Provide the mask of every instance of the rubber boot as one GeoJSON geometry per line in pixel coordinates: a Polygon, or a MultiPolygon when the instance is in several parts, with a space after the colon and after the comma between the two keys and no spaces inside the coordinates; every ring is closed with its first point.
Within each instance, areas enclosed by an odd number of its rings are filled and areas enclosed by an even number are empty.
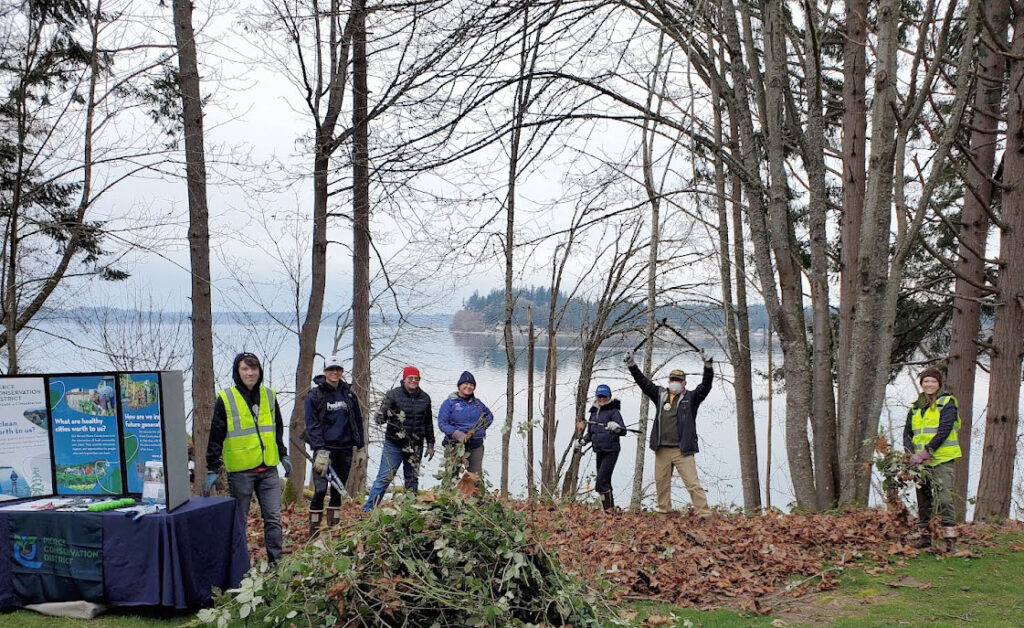
{"type": "Polygon", "coordinates": [[[956,547],[957,531],[955,527],[943,527],[943,537],[945,541],[945,549],[946,553],[951,554],[955,553],[957,551],[956,547]]]}
{"type": "Polygon", "coordinates": [[[612,492],[609,492],[602,494],[602,505],[604,512],[610,512],[614,511],[614,501],[612,492]]]}
{"type": "Polygon", "coordinates": [[[309,510],[309,530],[308,539],[311,540],[319,534],[321,523],[324,517],[324,510],[309,510]]]}
{"type": "Polygon", "coordinates": [[[340,507],[327,507],[326,512],[326,521],[328,530],[331,531],[340,524],[341,517],[340,512],[340,507]]]}
{"type": "Polygon", "coordinates": [[[915,549],[927,549],[931,547],[932,542],[931,531],[927,528],[922,528],[920,531],[920,537],[914,545],[915,549]]]}

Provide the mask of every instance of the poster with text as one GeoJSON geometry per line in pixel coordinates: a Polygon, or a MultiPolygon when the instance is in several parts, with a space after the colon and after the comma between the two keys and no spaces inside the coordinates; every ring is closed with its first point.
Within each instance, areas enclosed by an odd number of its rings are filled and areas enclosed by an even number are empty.
{"type": "Polygon", "coordinates": [[[51,377],[49,383],[53,447],[58,494],[105,494],[118,495],[122,493],[120,458],[120,446],[117,423],[117,402],[114,375],[51,377]]]}
{"type": "Polygon", "coordinates": [[[0,501],[48,495],[52,495],[52,480],[44,379],[40,377],[13,377],[0,379],[0,501]]]}
{"type": "Polygon", "coordinates": [[[127,493],[142,493],[147,474],[147,462],[150,476],[156,475],[154,469],[160,467],[162,480],[162,446],[159,381],[157,373],[120,374],[121,409],[123,424],[127,489],[127,493]]]}

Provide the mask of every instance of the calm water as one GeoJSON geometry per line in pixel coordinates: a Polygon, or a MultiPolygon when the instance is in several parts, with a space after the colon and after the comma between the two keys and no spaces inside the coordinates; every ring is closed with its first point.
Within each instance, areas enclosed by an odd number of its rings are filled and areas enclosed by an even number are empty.
{"type": "MultiPolygon", "coordinates": [[[[500,433],[507,401],[505,393],[506,367],[505,351],[497,336],[455,334],[443,329],[408,329],[394,337],[388,329],[375,327],[373,385],[378,394],[397,384],[402,367],[412,363],[422,372],[422,388],[432,396],[435,412],[464,370],[472,371],[478,383],[477,395],[495,414],[495,425],[488,431],[484,469],[493,485],[500,481],[500,433]]],[[[714,385],[698,414],[700,448],[696,463],[712,504],[741,505],[742,499],[731,370],[721,348],[712,339],[696,342],[716,358],[714,385]]],[[[242,348],[263,356],[267,383],[280,391],[282,411],[289,417],[294,399],[294,371],[297,352],[293,335],[273,325],[246,326],[220,323],[215,327],[217,386],[229,385],[231,359],[242,348]]],[[[72,341],[37,334],[25,343],[23,361],[37,371],[58,372],[111,369],[111,362],[103,353],[89,348],[88,339],[96,334],[77,333],[72,341]]],[[[571,440],[576,413],[574,402],[581,353],[571,337],[558,338],[558,381],[556,454],[559,459],[571,440]]],[[[526,494],[526,442],[519,425],[526,421],[527,379],[525,337],[518,337],[517,355],[515,417],[510,449],[510,488],[514,494],[526,494]]],[[[640,403],[646,403],[621,362],[624,349],[609,346],[601,351],[590,393],[600,383],[607,383],[622,403],[622,413],[629,426],[637,421],[640,403]]],[[[786,510],[794,499],[786,461],[784,439],[784,395],[776,393],[772,403],[770,496],[772,505],[786,510]]],[[[916,395],[912,379],[904,375],[888,388],[880,424],[899,441],[908,401],[916,395]]],[[[662,384],[670,369],[679,367],[690,373],[689,388],[699,383],[701,362],[694,352],[681,353],[671,345],[657,343],[654,354],[655,380],[662,384]]],[[[629,503],[636,452],[636,435],[622,438],[622,449],[613,481],[617,503],[629,503]]],[[[758,377],[755,382],[755,402],[760,478],[764,487],[768,437],[768,400],[766,379],[758,377]]],[[[535,421],[540,421],[546,348],[538,345],[535,358],[535,421]]],[[[645,504],[653,503],[653,452],[645,448],[645,504]]],[[[371,428],[370,463],[372,477],[379,463],[381,432],[375,424],[371,428]]],[[[761,374],[767,370],[768,355],[763,343],[755,339],[754,369],[761,374]]],[[[586,454],[581,472],[583,487],[593,487],[594,454],[586,454]]],[[[983,416],[988,375],[979,373],[976,417],[983,416]]],[[[422,487],[433,486],[439,459],[424,463],[422,487]]],[[[688,504],[688,496],[676,476],[672,495],[677,506],[688,504]]],[[[321,329],[320,354],[332,353],[331,328],[321,329]]],[[[343,338],[340,352],[347,367],[351,365],[349,338],[343,338]]],[[[976,487],[980,456],[973,456],[971,495],[976,487]]],[[[540,428],[535,433],[539,479],[540,428]]],[[[980,452],[980,434],[974,433],[974,452],[980,452]]],[[[776,365],[782,360],[776,348],[776,365]]],[[[316,359],[318,373],[323,359],[316,359]]]]}

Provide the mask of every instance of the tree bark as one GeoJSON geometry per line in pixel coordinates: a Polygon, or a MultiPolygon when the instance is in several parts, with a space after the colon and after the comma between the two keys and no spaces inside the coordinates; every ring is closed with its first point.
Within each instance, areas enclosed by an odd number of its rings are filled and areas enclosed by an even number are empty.
{"type": "MultiPolygon", "coordinates": [[[[366,49],[366,0],[354,0],[353,5],[354,28],[352,40],[353,142],[353,329],[353,390],[362,408],[368,408],[363,414],[364,434],[368,433],[370,380],[370,359],[371,345],[369,315],[370,299],[370,205],[369,186],[367,54],[366,49]]],[[[348,485],[350,493],[361,493],[366,488],[367,470],[367,457],[365,446],[353,456],[348,485]]]]}
{"type": "Polygon", "coordinates": [[[528,321],[527,372],[527,410],[526,414],[527,426],[526,436],[527,440],[527,485],[529,498],[533,500],[536,496],[536,487],[534,474],[535,466],[534,435],[534,403],[535,347],[536,341],[533,317],[532,304],[527,309],[528,321]]]}
{"type": "MultiPolygon", "coordinates": [[[[720,153],[716,153],[714,162],[718,227],[719,268],[722,288],[722,306],[726,324],[727,347],[734,373],[733,385],[736,405],[737,431],[744,510],[749,515],[759,513],[761,505],[756,433],[753,408],[752,376],[749,346],[749,321],[743,321],[746,331],[745,335],[738,330],[740,306],[734,303],[732,287],[733,271],[726,189],[726,173],[720,153]]],[[[717,88],[712,90],[713,127],[714,139],[719,146],[724,146],[720,98],[717,88]]],[[[736,272],[737,293],[745,281],[745,276],[736,272]]],[[[742,240],[742,222],[738,221],[732,226],[742,240]]],[[[740,205],[740,197],[731,199],[734,207],[740,205]]],[[[745,318],[746,303],[741,307],[745,318]]],[[[745,286],[741,291],[745,301],[745,286]]],[[[737,252],[737,256],[742,257],[742,250],[737,252]]],[[[733,192],[739,195],[740,191],[734,188],[733,192]]]]}
{"type": "Polygon", "coordinates": [[[960,242],[957,262],[947,379],[959,402],[961,425],[958,433],[962,457],[956,461],[954,496],[958,521],[963,521],[966,513],[968,480],[973,426],[973,413],[980,318],[980,301],[985,283],[984,255],[990,226],[989,212],[992,205],[994,168],[999,131],[999,114],[1003,90],[1006,84],[1006,60],[1001,54],[1005,47],[1010,8],[1008,0],[993,0],[981,4],[981,15],[991,28],[982,30],[977,62],[978,68],[972,115],[970,146],[964,205],[960,223],[960,242]]]}
{"type": "Polygon", "coordinates": [[[843,45],[843,102],[845,106],[842,117],[842,206],[840,236],[840,270],[838,327],[835,358],[839,396],[838,407],[845,409],[849,380],[850,345],[856,311],[858,284],[857,252],[863,213],[866,180],[865,159],[867,125],[866,84],[866,55],[868,0],[846,0],[846,32],[843,45]]]}
{"type": "Polygon", "coordinates": [[[999,522],[1008,518],[1013,486],[1013,472],[1016,459],[1020,405],[1021,368],[1024,351],[1024,256],[1024,171],[1024,138],[1020,131],[1024,126],[1024,10],[1018,8],[1014,11],[1012,44],[1009,53],[1009,94],[1006,148],[1004,155],[1003,183],[1006,191],[1002,196],[1003,211],[1000,232],[1000,251],[991,366],[988,410],[975,515],[977,521],[999,522]]]}
{"type": "Polygon", "coordinates": [[[209,236],[209,214],[207,198],[202,104],[195,38],[192,22],[192,3],[187,0],[173,0],[173,11],[175,36],[178,49],[179,83],[182,101],[186,160],[186,177],[190,215],[188,235],[190,254],[192,297],[192,312],[191,316],[193,353],[192,376],[194,479],[193,492],[200,495],[206,472],[206,452],[212,418],[215,392],[214,387],[213,358],[212,307],[209,236]]]}

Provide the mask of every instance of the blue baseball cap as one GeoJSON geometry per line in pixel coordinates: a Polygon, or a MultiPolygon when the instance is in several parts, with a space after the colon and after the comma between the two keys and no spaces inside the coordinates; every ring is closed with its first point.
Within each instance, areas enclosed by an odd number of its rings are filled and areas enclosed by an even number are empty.
{"type": "Polygon", "coordinates": [[[596,397],[611,397],[611,390],[609,386],[605,384],[600,384],[602,385],[597,386],[595,393],[596,397]]]}

